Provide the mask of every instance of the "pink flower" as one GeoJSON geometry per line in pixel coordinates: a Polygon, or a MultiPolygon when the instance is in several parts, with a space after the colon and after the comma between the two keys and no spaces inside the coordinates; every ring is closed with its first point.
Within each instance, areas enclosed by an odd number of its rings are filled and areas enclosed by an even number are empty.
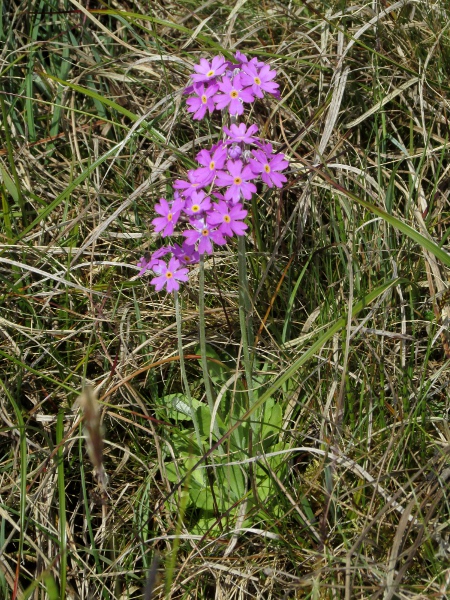
{"type": "Polygon", "coordinates": [[[226,200],[230,200],[234,203],[237,203],[241,199],[241,194],[246,199],[250,199],[253,193],[256,192],[256,186],[249,181],[255,179],[255,175],[249,165],[244,166],[241,160],[234,161],[230,160],[227,163],[228,173],[224,171],[219,171],[217,175],[217,184],[221,186],[230,186],[226,191],[224,196],[226,200]]]}
{"type": "Polygon", "coordinates": [[[240,68],[244,68],[242,67],[250,62],[254,64],[258,67],[261,67],[267,64],[262,61],[260,61],[255,57],[249,61],[246,55],[238,51],[235,54],[235,58],[240,68]]]}
{"type": "Polygon", "coordinates": [[[210,113],[215,110],[214,96],[220,87],[214,84],[206,87],[203,85],[193,85],[193,92],[197,95],[189,97],[186,101],[188,107],[186,111],[194,113],[193,118],[195,120],[202,120],[208,109],[210,113]]]}
{"type": "Polygon", "coordinates": [[[217,109],[221,110],[228,106],[230,114],[234,115],[236,114],[240,115],[244,112],[243,103],[250,103],[254,101],[254,97],[249,89],[244,89],[239,74],[232,79],[223,76],[223,80],[218,84],[221,93],[217,93],[214,97],[217,109]]]}
{"type": "Polygon", "coordinates": [[[256,142],[258,140],[252,135],[258,131],[258,126],[254,124],[247,129],[246,125],[243,123],[238,124],[231,124],[230,128],[224,126],[223,130],[230,139],[225,142],[226,144],[239,143],[251,144],[256,142]]]}
{"type": "Polygon", "coordinates": [[[240,67],[245,64],[248,63],[248,59],[246,55],[238,51],[236,51],[235,56],[235,58],[237,62],[240,67]]]}
{"type": "Polygon", "coordinates": [[[155,205],[155,211],[162,216],[154,219],[152,221],[156,233],[161,232],[162,238],[173,234],[174,227],[178,220],[184,205],[184,201],[179,198],[175,199],[173,203],[169,204],[164,198],[160,198],[160,203],[155,205]]]}
{"type": "Polygon", "coordinates": [[[285,170],[289,164],[285,159],[284,154],[275,154],[271,156],[267,156],[266,153],[261,150],[253,150],[253,156],[254,158],[250,160],[250,166],[254,173],[261,173],[261,178],[271,189],[274,185],[280,189],[287,180],[285,176],[280,174],[279,171],[285,170]]]}
{"type": "MultiPolygon", "coordinates": [[[[155,207],[157,216],[152,222],[156,231],[164,237],[173,234],[175,225],[181,220],[189,228],[181,233],[185,240],[181,247],[176,244],[162,248],[151,254],[147,254],[138,261],[139,275],[151,270],[155,276],[150,280],[157,292],[165,288],[168,293],[179,290],[181,282],[188,281],[188,270],[185,266],[197,263],[203,254],[213,252],[214,243],[220,246],[227,244],[227,238],[244,235],[249,226],[244,221],[249,211],[243,208],[242,199],[249,200],[256,191],[255,179],[260,179],[270,187],[281,187],[287,178],[281,173],[289,164],[284,155],[274,153],[272,145],[257,137],[258,125],[232,122],[229,127],[223,127],[226,141],[220,141],[208,150],[204,149],[197,154],[198,168],[189,170],[187,174],[187,180],[177,179],[173,185],[175,192],[171,203],[162,197],[155,207]],[[170,260],[161,258],[172,252],[170,260]]],[[[276,73],[269,65],[255,58],[250,60],[242,53],[236,52],[235,61],[228,61],[222,56],[214,56],[211,61],[201,58],[199,64],[195,65],[190,84],[183,90],[187,95],[187,111],[192,114],[194,120],[200,120],[209,112],[228,109],[230,115],[243,115],[244,104],[253,102],[255,97],[263,98],[265,92],[279,97],[278,84],[274,81],[276,73]]]]}
{"type": "Polygon", "coordinates": [[[167,247],[163,247],[157,250],[152,254],[147,254],[140,258],[137,264],[137,266],[141,269],[137,276],[141,276],[148,270],[154,270],[158,265],[160,261],[159,259],[161,258],[171,251],[171,246],[167,247]]]}
{"type": "Polygon", "coordinates": [[[222,74],[223,74],[227,67],[228,63],[221,55],[214,57],[210,64],[206,59],[202,58],[200,60],[200,64],[193,67],[196,73],[192,75],[192,81],[196,83],[210,81],[222,74]]]}
{"type": "Polygon", "coordinates": [[[204,182],[204,185],[208,184],[213,180],[217,170],[221,169],[224,167],[227,156],[227,148],[221,143],[210,151],[204,149],[199,152],[196,159],[203,167],[195,170],[198,175],[198,178],[204,182]]]}
{"type": "Polygon", "coordinates": [[[138,274],[138,276],[142,276],[147,270],[151,270],[152,269],[151,262],[151,256],[145,256],[144,254],[144,256],[140,258],[137,264],[137,267],[141,269],[140,270],[138,274]]]}
{"type": "Polygon", "coordinates": [[[241,157],[242,153],[242,149],[239,144],[233,144],[229,149],[228,154],[229,158],[235,160],[239,159],[241,157]]]}
{"type": "Polygon", "coordinates": [[[243,66],[243,71],[241,75],[242,85],[251,86],[252,93],[259,98],[263,98],[263,91],[269,93],[278,98],[280,97],[278,89],[279,85],[272,81],[277,74],[275,70],[271,70],[269,65],[265,64],[262,68],[259,69],[256,64],[251,61],[243,66]]]}
{"type": "Polygon", "coordinates": [[[211,199],[202,190],[198,192],[193,191],[184,210],[187,215],[199,217],[202,213],[210,210],[211,206],[211,199]]]}
{"type": "Polygon", "coordinates": [[[235,234],[239,236],[243,235],[248,226],[241,221],[247,216],[248,211],[243,209],[242,205],[239,203],[229,207],[226,202],[221,201],[216,205],[214,206],[215,212],[210,213],[207,217],[207,223],[213,226],[218,226],[218,230],[225,235],[231,237],[235,234]]]}
{"type": "Polygon", "coordinates": [[[159,261],[158,270],[159,274],[151,280],[151,284],[155,286],[155,291],[161,291],[165,285],[167,292],[172,292],[179,289],[179,281],[185,282],[188,281],[188,268],[182,268],[178,259],[172,256],[167,266],[163,261],[159,261]]]}
{"type": "Polygon", "coordinates": [[[199,253],[195,249],[195,245],[189,245],[186,240],[181,247],[175,244],[172,248],[173,255],[183,264],[194,264],[199,262],[199,253]]]}
{"type": "Polygon", "coordinates": [[[192,230],[183,231],[183,235],[190,246],[194,246],[198,241],[198,251],[200,255],[206,253],[211,254],[213,250],[212,241],[218,245],[225,245],[226,241],[223,235],[220,231],[210,226],[202,219],[192,222],[192,225],[196,228],[192,230]]]}
{"type": "Polygon", "coordinates": [[[205,185],[198,177],[198,173],[196,173],[196,170],[191,170],[187,173],[189,181],[181,180],[176,180],[173,185],[173,188],[177,190],[181,190],[181,193],[188,199],[194,191],[198,191],[205,185]]]}
{"type": "Polygon", "coordinates": [[[271,143],[263,141],[259,141],[257,144],[260,149],[265,153],[267,157],[271,157],[270,156],[273,152],[273,148],[271,143]]]}

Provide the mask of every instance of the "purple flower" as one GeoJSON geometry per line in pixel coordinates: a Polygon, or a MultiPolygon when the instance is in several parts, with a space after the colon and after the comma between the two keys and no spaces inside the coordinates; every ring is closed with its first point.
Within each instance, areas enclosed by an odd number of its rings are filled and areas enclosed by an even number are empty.
{"type": "Polygon", "coordinates": [[[235,58],[237,62],[239,67],[243,69],[244,65],[248,64],[249,62],[256,65],[257,67],[261,67],[267,64],[261,61],[260,61],[255,57],[249,61],[246,55],[238,51],[235,54],[235,58]]]}
{"type": "Polygon", "coordinates": [[[156,233],[161,232],[162,238],[173,234],[174,227],[178,220],[184,205],[184,201],[179,198],[175,199],[173,203],[169,204],[164,198],[160,198],[160,203],[155,205],[155,210],[161,217],[154,218],[152,221],[156,233]]]}
{"type": "Polygon", "coordinates": [[[152,279],[150,283],[154,285],[156,291],[161,291],[165,285],[167,292],[172,292],[179,289],[179,281],[188,282],[188,268],[182,268],[178,259],[172,256],[167,266],[163,261],[159,261],[158,270],[159,275],[152,279]]]}
{"type": "Polygon", "coordinates": [[[244,166],[241,160],[234,161],[230,160],[227,163],[228,173],[224,171],[219,171],[217,175],[217,183],[221,186],[230,186],[225,193],[225,199],[236,203],[241,199],[241,194],[246,199],[250,199],[253,193],[256,192],[256,186],[249,181],[255,179],[255,175],[249,165],[244,166]]]}
{"type": "Polygon", "coordinates": [[[192,75],[192,81],[196,83],[211,81],[216,77],[222,74],[227,69],[228,63],[221,55],[214,57],[210,64],[206,59],[202,58],[200,60],[200,64],[193,67],[196,73],[192,75]]]}
{"type": "Polygon", "coordinates": [[[238,124],[231,124],[230,128],[224,126],[223,130],[230,139],[225,142],[226,144],[237,143],[253,144],[258,140],[252,135],[258,131],[258,126],[254,124],[247,129],[246,125],[243,123],[238,124]]]}
{"type": "MultiPolygon", "coordinates": [[[[249,212],[243,206],[243,199],[249,200],[256,191],[255,179],[261,179],[270,187],[281,187],[287,178],[281,173],[289,164],[284,155],[274,153],[271,144],[259,139],[257,125],[236,124],[234,117],[229,127],[223,127],[225,141],[220,141],[208,150],[203,148],[197,155],[198,168],[189,170],[186,179],[177,179],[173,185],[175,192],[171,203],[162,197],[155,207],[157,215],[152,222],[156,231],[164,237],[173,234],[175,226],[181,219],[189,228],[181,233],[185,240],[181,246],[176,244],[162,248],[151,254],[147,254],[138,261],[139,276],[151,269],[154,275],[151,281],[157,291],[173,292],[179,290],[181,282],[188,281],[188,266],[199,262],[201,254],[212,254],[214,245],[223,246],[233,235],[242,236],[249,227],[244,221],[249,212]],[[161,258],[172,252],[170,260],[161,258]]],[[[192,114],[194,120],[202,120],[208,112],[227,109],[230,115],[243,115],[245,105],[269,93],[279,98],[278,84],[274,81],[276,73],[269,65],[255,58],[249,59],[242,53],[236,52],[235,61],[228,61],[222,56],[214,56],[211,61],[202,58],[194,68],[190,83],[182,92],[187,95],[187,111],[192,114]]]]}
{"type": "Polygon", "coordinates": [[[287,180],[285,176],[280,174],[279,172],[287,168],[289,163],[285,159],[284,154],[275,154],[269,157],[263,150],[253,150],[253,156],[254,158],[250,160],[251,169],[256,173],[261,173],[261,178],[271,189],[274,185],[280,189],[287,180]]]}
{"type": "Polygon", "coordinates": [[[137,264],[137,267],[141,269],[140,270],[138,274],[138,276],[142,276],[147,270],[151,270],[152,269],[151,262],[152,259],[150,255],[149,256],[143,255],[139,260],[137,264]]]}
{"type": "Polygon", "coordinates": [[[258,147],[265,153],[267,157],[270,157],[273,152],[273,148],[271,143],[262,141],[261,141],[257,143],[258,147]]]}
{"type": "Polygon", "coordinates": [[[248,59],[246,55],[238,51],[235,54],[235,58],[239,66],[241,66],[244,64],[248,63],[248,59]]]}
{"type": "Polygon", "coordinates": [[[204,149],[199,152],[196,159],[204,168],[195,169],[199,179],[203,181],[205,186],[213,180],[217,170],[224,167],[227,157],[227,148],[221,143],[209,151],[204,149]]]}
{"type": "Polygon", "coordinates": [[[242,154],[242,149],[239,144],[234,144],[229,148],[228,153],[228,155],[230,159],[236,160],[240,158],[242,154]]]}
{"type": "Polygon", "coordinates": [[[218,245],[223,245],[227,242],[220,231],[209,226],[205,221],[200,219],[191,223],[196,228],[193,230],[188,230],[183,232],[183,236],[186,237],[186,242],[191,246],[195,245],[198,241],[198,251],[200,255],[206,253],[211,254],[213,250],[212,241],[218,245]]]}
{"type": "Polygon", "coordinates": [[[251,86],[252,93],[259,98],[263,98],[263,90],[279,98],[280,96],[278,89],[279,85],[272,81],[277,74],[275,70],[271,70],[269,65],[266,64],[260,69],[251,61],[243,66],[243,71],[241,75],[242,85],[251,86]]]}
{"type": "Polygon", "coordinates": [[[173,185],[173,188],[177,190],[181,190],[183,194],[188,199],[194,191],[198,191],[205,185],[198,177],[198,173],[196,173],[196,170],[191,170],[187,172],[188,178],[188,182],[184,180],[176,180],[173,185]]]}
{"type": "Polygon", "coordinates": [[[140,258],[137,264],[137,266],[141,269],[137,276],[143,275],[147,270],[155,270],[158,266],[161,261],[158,260],[173,250],[170,246],[168,247],[163,247],[157,250],[152,254],[147,254],[140,258]]]}
{"type": "Polygon", "coordinates": [[[194,85],[192,91],[198,95],[189,97],[185,102],[188,106],[187,111],[194,113],[193,118],[195,120],[202,120],[208,109],[210,113],[215,110],[214,96],[219,89],[217,85],[214,84],[206,87],[203,85],[194,85]]]}
{"type": "Polygon", "coordinates": [[[232,80],[226,76],[218,85],[221,93],[217,93],[214,97],[217,109],[221,110],[228,106],[230,114],[234,115],[236,114],[241,115],[244,111],[243,102],[250,103],[254,101],[254,97],[250,90],[251,89],[243,89],[244,87],[241,82],[240,75],[236,75],[232,80]]]}
{"type": "Polygon", "coordinates": [[[184,210],[187,215],[198,217],[204,212],[209,211],[211,207],[211,202],[210,197],[206,196],[205,192],[201,190],[200,192],[193,191],[184,210]]]}
{"type": "Polygon", "coordinates": [[[236,204],[231,207],[230,208],[226,202],[221,201],[214,206],[215,212],[211,213],[207,216],[207,223],[213,226],[219,226],[218,229],[224,235],[231,237],[235,234],[239,236],[243,235],[248,226],[241,221],[247,216],[248,211],[244,209],[240,203],[236,204]]]}
{"type": "Polygon", "coordinates": [[[189,245],[186,240],[181,247],[176,244],[171,248],[173,254],[181,263],[186,264],[194,264],[199,262],[199,253],[195,249],[195,245],[189,245]]]}
{"type": "Polygon", "coordinates": [[[223,194],[219,192],[216,191],[211,194],[216,198],[220,200],[225,201],[225,198],[223,194]]]}

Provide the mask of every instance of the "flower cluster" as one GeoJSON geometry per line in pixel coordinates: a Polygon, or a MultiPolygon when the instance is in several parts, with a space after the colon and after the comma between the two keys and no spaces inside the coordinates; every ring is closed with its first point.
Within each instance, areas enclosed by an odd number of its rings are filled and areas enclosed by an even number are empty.
{"type": "Polygon", "coordinates": [[[186,229],[180,233],[185,239],[181,246],[176,244],[161,248],[149,256],[142,257],[139,262],[140,275],[151,269],[155,275],[151,282],[159,292],[165,285],[168,292],[178,290],[181,282],[188,281],[188,266],[199,262],[200,255],[213,253],[214,244],[221,247],[227,243],[227,238],[244,235],[247,226],[244,221],[248,211],[244,208],[243,201],[249,200],[256,191],[255,182],[260,180],[270,187],[282,187],[287,178],[281,173],[289,165],[283,154],[276,154],[271,144],[257,137],[258,128],[255,124],[248,126],[242,122],[237,124],[237,117],[244,113],[244,104],[252,102],[268,93],[279,99],[278,84],[273,81],[277,73],[269,65],[254,58],[250,60],[237,51],[234,64],[220,56],[214,57],[211,62],[201,58],[200,64],[195,66],[191,84],[186,88],[188,112],[194,113],[193,119],[201,119],[209,112],[228,109],[232,124],[223,127],[223,139],[209,149],[203,149],[195,156],[199,167],[188,171],[186,180],[179,179],[174,182],[173,200],[169,201],[162,197],[154,209],[158,215],[152,222],[155,231],[163,237],[173,236],[176,224],[182,224],[186,229]],[[168,262],[162,258],[168,255],[172,255],[168,262]]]}

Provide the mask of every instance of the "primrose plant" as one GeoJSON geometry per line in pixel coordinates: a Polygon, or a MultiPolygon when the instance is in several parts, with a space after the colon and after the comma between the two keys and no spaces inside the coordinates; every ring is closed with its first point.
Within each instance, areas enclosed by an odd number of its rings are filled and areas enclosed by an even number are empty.
{"type": "MultiPolygon", "coordinates": [[[[264,391],[265,375],[258,379],[252,372],[251,361],[245,358],[246,382],[235,380],[231,391],[228,357],[216,354],[214,349],[205,345],[204,328],[200,327],[200,361],[203,371],[207,403],[192,397],[190,386],[185,373],[181,335],[181,317],[178,293],[181,284],[188,281],[190,267],[198,263],[202,266],[204,256],[212,254],[215,247],[222,247],[235,236],[239,236],[240,269],[245,252],[243,237],[248,227],[245,221],[248,214],[246,204],[256,192],[258,182],[273,188],[281,188],[286,181],[283,171],[289,166],[285,156],[275,151],[272,144],[258,136],[258,126],[245,118],[246,107],[268,94],[278,99],[280,95],[275,81],[276,71],[264,62],[237,52],[232,62],[219,55],[210,60],[200,59],[185,90],[187,110],[195,120],[201,120],[216,111],[222,111],[222,138],[210,148],[201,149],[196,156],[197,167],[188,171],[186,178],[174,180],[171,198],[161,198],[155,206],[154,231],[171,242],[139,260],[140,274],[152,272],[151,284],[159,291],[174,292],[179,340],[180,369],[184,380],[184,392],[165,396],[156,409],[158,416],[178,422],[192,421],[196,443],[183,427],[170,437],[174,453],[180,460],[165,462],[165,472],[170,481],[177,484],[183,476],[189,476],[189,507],[195,508],[197,533],[210,532],[218,526],[217,512],[231,516],[245,497],[248,514],[256,513],[258,519],[265,518],[258,508],[273,498],[274,486],[270,473],[275,470],[282,478],[284,466],[282,456],[285,442],[281,435],[283,420],[281,408],[274,398],[265,399],[263,407],[244,422],[242,417],[264,391]],[[241,424],[228,436],[226,453],[222,446],[210,457],[214,470],[213,484],[201,466],[188,473],[203,455],[204,447],[211,447],[213,436],[217,441],[237,422],[241,424]],[[248,473],[241,463],[225,464],[230,455],[245,462],[250,445],[254,452],[265,454],[264,466],[255,465],[252,471],[258,498],[247,498],[250,489],[248,473]],[[214,389],[220,389],[220,403],[216,407],[214,389]]],[[[201,324],[204,305],[199,294],[199,320],[201,324]]],[[[200,289],[204,273],[201,267],[199,285],[200,289]]],[[[250,518],[242,526],[253,526],[250,518]]]]}
{"type": "Polygon", "coordinates": [[[237,121],[244,115],[245,107],[268,94],[280,99],[279,86],[274,80],[276,73],[268,64],[255,58],[249,59],[243,54],[237,51],[234,63],[221,56],[214,57],[211,62],[202,58],[191,76],[192,81],[184,91],[187,96],[187,111],[192,114],[194,120],[200,120],[217,110],[227,112],[230,118],[228,126],[223,126],[223,139],[208,149],[203,149],[195,156],[199,167],[188,171],[186,180],[179,179],[174,182],[172,200],[161,198],[154,208],[158,216],[152,220],[154,231],[165,238],[174,236],[176,225],[184,227],[179,236],[180,244],[173,243],[159,249],[149,256],[142,257],[138,263],[141,275],[150,270],[155,275],[150,282],[158,292],[164,288],[169,292],[179,291],[180,283],[188,281],[190,266],[199,262],[200,256],[213,253],[214,246],[224,246],[231,237],[244,235],[248,226],[244,221],[248,213],[244,205],[256,191],[256,182],[261,181],[269,187],[282,187],[287,178],[281,173],[289,166],[284,154],[274,152],[272,144],[258,137],[258,125],[237,121]]]}

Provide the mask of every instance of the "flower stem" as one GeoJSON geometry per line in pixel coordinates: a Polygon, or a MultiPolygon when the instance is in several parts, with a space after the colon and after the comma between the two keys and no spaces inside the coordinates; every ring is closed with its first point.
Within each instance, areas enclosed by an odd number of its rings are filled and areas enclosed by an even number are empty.
{"type": "MultiPolygon", "coordinates": [[[[212,418],[214,412],[214,400],[210,377],[209,376],[206,347],[206,330],[205,309],[204,278],[204,255],[200,255],[200,261],[199,284],[199,319],[200,341],[201,364],[202,368],[206,394],[209,409],[212,418]]],[[[216,419],[214,420],[213,429],[217,439],[221,438],[216,419]]]]}
{"type": "Polygon", "coordinates": [[[252,360],[250,349],[253,345],[254,336],[253,333],[253,326],[251,316],[251,304],[249,292],[246,259],[245,236],[238,236],[238,262],[239,284],[239,314],[244,360],[244,366],[247,383],[247,388],[250,405],[253,405],[253,378],[252,373],[253,369],[252,360]]]}
{"type": "Polygon", "coordinates": [[[184,355],[182,339],[182,325],[181,304],[177,290],[175,291],[174,296],[176,319],[177,330],[178,348],[181,372],[185,395],[189,406],[196,436],[199,454],[202,452],[202,446],[199,425],[195,409],[194,408],[192,398],[190,391],[185,368],[184,355]]]}

